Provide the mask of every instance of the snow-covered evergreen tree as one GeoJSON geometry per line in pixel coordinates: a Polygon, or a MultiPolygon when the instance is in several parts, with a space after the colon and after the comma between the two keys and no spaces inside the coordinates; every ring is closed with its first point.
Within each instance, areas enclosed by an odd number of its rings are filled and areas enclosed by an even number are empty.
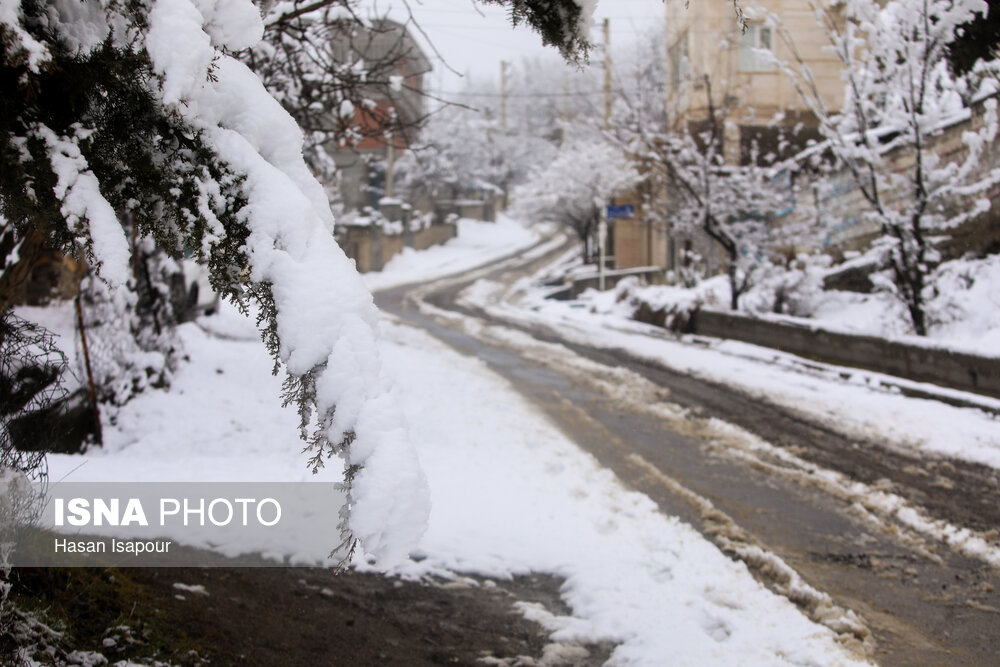
{"type": "MultiPolygon", "coordinates": [[[[424,529],[428,508],[426,485],[380,369],[375,339],[378,317],[370,295],[332,238],[333,220],[324,191],[302,159],[303,132],[248,67],[231,55],[256,48],[266,29],[259,10],[248,0],[6,0],[0,4],[0,236],[3,254],[0,308],[6,310],[21,272],[43,245],[84,257],[112,293],[129,282],[135,249],[122,224],[127,218],[134,238],[148,238],[171,255],[189,252],[208,264],[213,289],[245,310],[256,311],[262,338],[286,375],[286,401],[297,406],[314,471],[336,454],[342,459],[349,498],[345,534],[362,540],[367,551],[388,561],[402,557],[424,529]]],[[[529,23],[570,58],[584,50],[593,0],[490,0],[510,7],[512,19],[529,23]]],[[[306,17],[305,10],[349,4],[323,1],[294,5],[287,23],[306,17]]]]}
{"type": "Polygon", "coordinates": [[[375,338],[378,316],[369,293],[332,237],[333,220],[323,190],[302,159],[303,132],[247,67],[227,53],[254,47],[265,29],[257,8],[247,0],[152,0],[129,2],[23,0],[3,3],[0,19],[0,212],[13,239],[6,247],[5,267],[36,236],[58,249],[85,255],[110,290],[119,290],[129,281],[133,250],[121,221],[129,215],[137,233],[173,253],[189,250],[209,264],[213,288],[242,308],[256,310],[264,342],[286,374],[286,400],[298,407],[313,469],[322,468],[329,457],[340,455],[347,476],[350,513],[344,530],[374,555],[389,560],[402,558],[423,530],[428,508],[426,485],[380,367],[375,338]]]}

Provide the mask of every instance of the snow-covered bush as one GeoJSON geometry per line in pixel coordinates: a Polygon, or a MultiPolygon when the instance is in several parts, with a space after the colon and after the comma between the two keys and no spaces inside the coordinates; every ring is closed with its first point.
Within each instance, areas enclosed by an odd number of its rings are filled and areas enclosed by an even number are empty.
{"type": "Polygon", "coordinates": [[[1000,338],[1000,255],[994,254],[980,258],[970,257],[943,263],[929,277],[932,295],[928,302],[928,318],[931,325],[931,334],[936,337],[955,339],[977,339],[983,342],[994,341],[992,355],[1000,355],[1000,344],[996,343],[1000,338]]]}
{"type": "Polygon", "coordinates": [[[743,309],[749,312],[783,314],[798,317],[810,317],[814,312],[822,291],[824,270],[830,263],[830,257],[823,255],[799,255],[781,262],[769,262],[762,268],[754,286],[747,293],[743,302],[743,309]]]}
{"type": "MultiPolygon", "coordinates": [[[[181,350],[179,339],[174,335],[171,323],[163,322],[160,334],[152,328],[144,329],[137,308],[138,296],[128,287],[112,291],[95,276],[87,276],[81,284],[81,311],[97,401],[109,407],[123,405],[136,395],[150,388],[162,388],[169,385],[170,373],[175,369],[181,350]]],[[[77,368],[76,373],[85,378],[86,368],[77,368]]],[[[85,356],[79,352],[75,357],[81,361],[85,356]]],[[[82,344],[78,335],[75,344],[82,344]]]]}
{"type": "Polygon", "coordinates": [[[187,295],[184,275],[181,266],[155,245],[151,237],[132,241],[132,274],[126,284],[117,289],[111,289],[94,274],[86,275],[80,285],[78,329],[82,323],[83,331],[75,337],[76,345],[81,348],[86,338],[88,351],[86,356],[78,349],[77,360],[89,359],[90,368],[80,367],[75,370],[78,377],[94,382],[96,400],[108,407],[123,405],[136,395],[150,388],[163,388],[169,385],[171,374],[183,356],[183,346],[174,329],[187,317],[187,295]]]}
{"type": "Polygon", "coordinates": [[[615,310],[621,315],[643,322],[666,328],[677,333],[683,333],[689,331],[689,324],[695,312],[702,307],[720,308],[729,298],[727,277],[717,276],[710,279],[702,281],[693,287],[654,285],[644,285],[638,278],[630,277],[619,282],[614,291],[615,310]],[[626,311],[620,310],[623,305],[626,311]]]}

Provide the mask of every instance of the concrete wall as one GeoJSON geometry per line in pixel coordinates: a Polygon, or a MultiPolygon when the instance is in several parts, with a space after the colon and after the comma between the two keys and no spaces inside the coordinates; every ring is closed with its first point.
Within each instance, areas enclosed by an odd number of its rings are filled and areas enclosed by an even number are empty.
{"type": "Polygon", "coordinates": [[[412,247],[416,250],[423,250],[432,246],[442,244],[457,236],[457,227],[453,224],[439,224],[432,225],[421,230],[413,232],[412,247]]]}
{"type": "Polygon", "coordinates": [[[481,199],[451,199],[437,198],[433,200],[433,209],[435,213],[435,221],[444,223],[450,215],[457,215],[458,217],[495,223],[498,203],[497,198],[487,192],[481,199]]]}
{"type": "Polygon", "coordinates": [[[457,235],[457,226],[453,224],[438,224],[417,230],[409,230],[401,234],[389,235],[382,233],[381,227],[373,226],[342,227],[338,230],[337,239],[347,256],[354,260],[358,271],[362,273],[381,270],[390,259],[407,247],[421,250],[443,243],[457,235]]]}
{"type": "Polygon", "coordinates": [[[731,339],[778,349],[822,362],[861,368],[918,381],[946,386],[1000,398],[1000,359],[980,357],[927,347],[905,344],[869,336],[845,334],[789,323],[764,320],[731,313],[700,310],[691,319],[691,332],[701,335],[731,339]]]}
{"type": "MultiPolygon", "coordinates": [[[[605,273],[605,289],[612,289],[622,280],[629,277],[637,276],[643,279],[646,284],[664,284],[664,270],[657,268],[644,267],[631,269],[617,270],[610,270],[605,273]]],[[[588,289],[599,289],[600,277],[596,274],[574,278],[564,298],[574,299],[588,289]]]]}
{"type": "Polygon", "coordinates": [[[381,249],[382,253],[381,262],[382,267],[393,257],[407,247],[406,240],[407,234],[400,235],[383,235],[381,238],[381,249]]]}

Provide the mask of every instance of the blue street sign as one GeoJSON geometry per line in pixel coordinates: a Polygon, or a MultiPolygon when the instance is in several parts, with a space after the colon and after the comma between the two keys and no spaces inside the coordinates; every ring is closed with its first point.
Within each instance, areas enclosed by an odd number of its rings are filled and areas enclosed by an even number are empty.
{"type": "Polygon", "coordinates": [[[607,211],[607,219],[611,220],[618,219],[631,219],[635,218],[635,205],[609,205],[606,207],[607,211]]]}

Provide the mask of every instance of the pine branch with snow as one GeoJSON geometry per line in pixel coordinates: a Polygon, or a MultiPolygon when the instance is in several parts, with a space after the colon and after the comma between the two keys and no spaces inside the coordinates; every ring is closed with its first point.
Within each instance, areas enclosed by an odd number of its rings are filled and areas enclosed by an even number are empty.
{"type": "Polygon", "coordinates": [[[57,248],[86,255],[112,290],[128,281],[131,249],[119,217],[130,214],[139,233],[151,235],[159,246],[175,252],[189,250],[208,262],[214,289],[245,308],[258,307],[262,335],[275,360],[291,378],[309,377],[312,390],[293,397],[303,414],[317,415],[311,446],[316,470],[330,453],[341,456],[345,470],[357,471],[349,485],[349,531],[373,555],[387,561],[402,559],[424,529],[429,508],[427,486],[380,365],[376,339],[378,314],[356,271],[332,238],[333,218],[322,187],[310,173],[302,156],[303,134],[294,121],[247,67],[227,53],[254,47],[265,31],[259,12],[248,0],[150,0],[134,3],[64,0],[46,4],[27,0],[0,14],[4,90],[0,91],[0,210],[21,240],[36,232],[57,248]]]}
{"type": "Polygon", "coordinates": [[[598,0],[484,0],[489,3],[507,6],[512,22],[515,26],[525,24],[529,26],[541,35],[544,44],[555,46],[568,61],[578,61],[585,56],[590,46],[587,35],[598,0]]]}

